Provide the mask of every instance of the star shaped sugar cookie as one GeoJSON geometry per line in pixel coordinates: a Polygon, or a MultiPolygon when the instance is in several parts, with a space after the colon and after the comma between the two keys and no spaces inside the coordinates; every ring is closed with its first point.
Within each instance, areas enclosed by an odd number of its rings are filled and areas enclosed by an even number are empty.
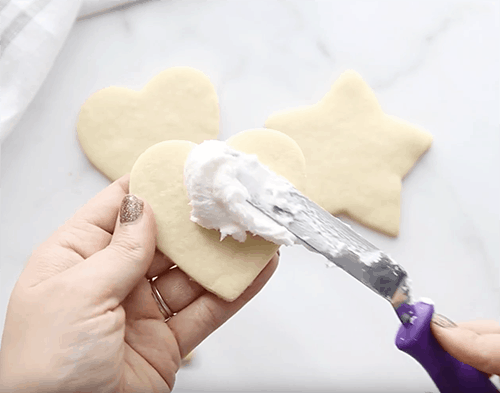
{"type": "Polygon", "coordinates": [[[293,138],[301,148],[305,157],[307,178],[306,193],[310,198],[332,214],[344,214],[369,227],[391,236],[397,236],[399,232],[401,181],[420,157],[432,144],[432,135],[402,120],[383,113],[373,91],[355,71],[346,71],[339,77],[330,90],[317,104],[274,114],[267,119],[265,126],[282,132],[293,138]]]}

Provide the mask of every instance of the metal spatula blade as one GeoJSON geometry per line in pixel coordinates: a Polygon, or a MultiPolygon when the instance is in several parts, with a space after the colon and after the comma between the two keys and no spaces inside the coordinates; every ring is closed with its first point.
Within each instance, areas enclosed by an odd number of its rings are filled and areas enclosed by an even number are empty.
{"type": "MultiPolygon", "coordinates": [[[[290,231],[310,250],[320,254],[390,302],[396,311],[401,305],[410,303],[410,291],[406,271],[383,252],[360,235],[355,232],[352,228],[323,209],[296,190],[292,190],[281,199],[279,204],[270,204],[257,196],[253,196],[247,202],[267,216],[290,231]],[[300,206],[301,214],[293,213],[288,206],[300,206]],[[370,256],[371,261],[367,261],[366,256],[370,256]]],[[[402,323],[408,322],[411,317],[410,313],[397,313],[402,323]]]]}

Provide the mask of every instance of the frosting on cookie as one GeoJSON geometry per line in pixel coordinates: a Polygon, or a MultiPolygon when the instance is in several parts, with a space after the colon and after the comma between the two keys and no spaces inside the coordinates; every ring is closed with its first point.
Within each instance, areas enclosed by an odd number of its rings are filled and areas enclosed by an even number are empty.
{"type": "Polygon", "coordinates": [[[208,229],[219,229],[221,233],[221,240],[229,235],[243,243],[247,237],[247,231],[260,236],[269,241],[282,245],[291,245],[297,242],[295,235],[248,203],[252,195],[265,196],[270,202],[279,199],[283,192],[295,189],[286,179],[274,173],[267,167],[259,162],[256,155],[249,155],[230,148],[224,141],[209,140],[204,142],[192,149],[185,163],[184,170],[184,176],[185,184],[192,209],[191,214],[192,221],[208,229]]]}

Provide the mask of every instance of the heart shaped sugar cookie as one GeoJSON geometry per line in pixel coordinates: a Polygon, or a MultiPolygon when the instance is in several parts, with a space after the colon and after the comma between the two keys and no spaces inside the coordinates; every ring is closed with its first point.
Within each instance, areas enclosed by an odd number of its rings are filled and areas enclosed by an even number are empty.
{"type": "MultiPolygon", "coordinates": [[[[208,230],[190,221],[191,208],[184,184],[184,164],[189,153],[195,144],[188,141],[177,140],[161,142],[149,148],[138,158],[131,171],[130,192],[146,200],[151,206],[154,212],[158,228],[157,247],[174,261],[178,267],[205,288],[227,301],[235,300],[253,281],[277,250],[278,246],[257,236],[249,235],[243,244],[229,237],[220,242],[220,232],[216,230],[208,230]]],[[[256,154],[261,162],[277,173],[285,177],[300,190],[304,192],[305,180],[305,161],[302,152],[294,140],[282,133],[274,130],[259,129],[244,131],[230,138],[227,142],[233,148],[248,154],[256,154]]]]}
{"type": "Polygon", "coordinates": [[[175,67],[166,70],[151,79],[145,87],[139,91],[114,86],[103,89],[92,95],[82,106],[77,125],[77,132],[82,148],[91,162],[109,179],[114,180],[131,171],[132,166],[141,153],[154,144],[167,140],[186,140],[198,143],[208,139],[216,139],[219,132],[219,109],[216,91],[207,76],[195,69],[188,67],[175,67]]]}

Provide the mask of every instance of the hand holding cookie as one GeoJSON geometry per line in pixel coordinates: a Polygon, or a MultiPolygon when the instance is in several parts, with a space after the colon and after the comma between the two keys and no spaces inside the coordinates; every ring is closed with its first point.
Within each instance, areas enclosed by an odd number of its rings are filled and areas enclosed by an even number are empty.
{"type": "Polygon", "coordinates": [[[202,341],[242,307],[263,287],[277,266],[278,256],[274,255],[250,286],[233,302],[229,303],[210,293],[193,281],[160,252],[155,250],[156,222],[150,204],[129,193],[128,175],[113,183],[83,207],[52,236],[34,252],[15,287],[10,300],[0,356],[0,391],[47,392],[88,391],[113,392],[164,391],[172,390],[181,361],[202,341]]]}

